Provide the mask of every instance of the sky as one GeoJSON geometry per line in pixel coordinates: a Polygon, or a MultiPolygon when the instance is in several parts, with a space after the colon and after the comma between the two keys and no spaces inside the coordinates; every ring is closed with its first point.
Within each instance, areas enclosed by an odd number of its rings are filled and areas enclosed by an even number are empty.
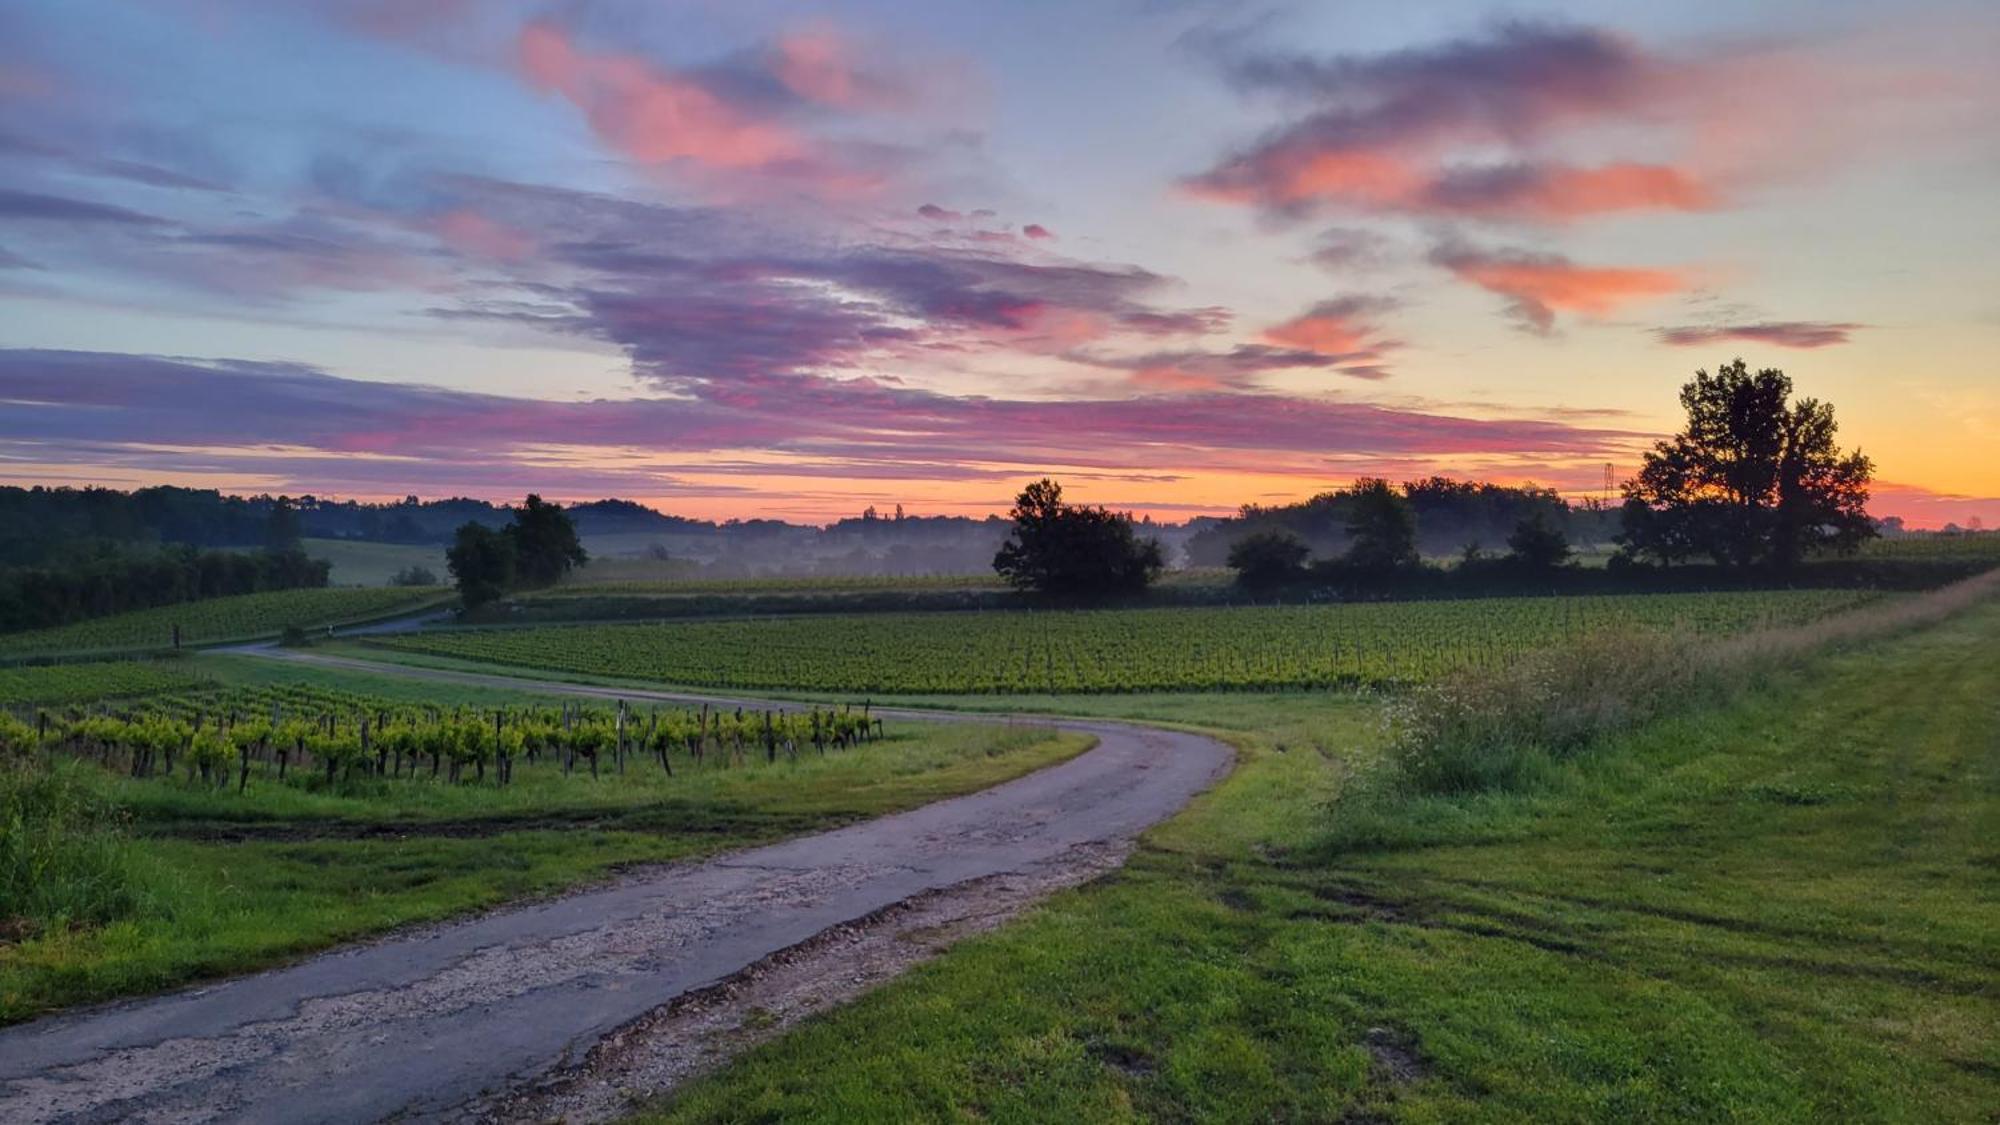
{"type": "Polygon", "coordinates": [[[1363,475],[1477,477],[1597,497],[1677,422],[1679,385],[1734,358],[1787,371],[1800,394],[1835,404],[1842,442],[1876,461],[1875,511],[1922,527],[2000,517],[2000,7],[1989,2],[1696,4],[1250,3],[1149,0],[789,4],[720,0],[12,0],[0,5],[0,483],[175,484],[343,497],[630,498],[682,515],[822,521],[899,503],[916,515],[1001,511],[1024,481],[1051,474],[1076,498],[1171,520],[1305,498],[1363,475]]]}

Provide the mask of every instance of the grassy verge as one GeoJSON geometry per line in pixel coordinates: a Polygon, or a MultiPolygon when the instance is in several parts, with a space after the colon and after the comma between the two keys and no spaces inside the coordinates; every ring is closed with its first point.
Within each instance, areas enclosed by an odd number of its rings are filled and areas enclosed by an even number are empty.
{"type": "Polygon", "coordinates": [[[447,603],[456,595],[443,588],[352,588],[324,587],[264,592],[198,600],[91,619],[57,627],[0,635],[0,661],[32,662],[62,659],[103,659],[173,650],[176,628],[183,647],[192,648],[273,638],[292,626],[308,631],[375,622],[447,603]]]}
{"type": "Polygon", "coordinates": [[[889,737],[848,751],[744,768],[680,769],[673,778],[635,763],[623,774],[563,776],[554,763],[521,767],[509,787],[359,780],[330,789],[267,783],[242,794],[191,789],[174,780],[135,781],[78,763],[58,763],[59,793],[38,777],[21,791],[39,808],[100,810],[87,825],[69,813],[9,832],[9,840],[43,839],[50,843],[20,861],[76,873],[64,885],[93,890],[109,885],[114,909],[76,911],[35,899],[36,878],[7,879],[0,918],[12,922],[0,939],[0,1024],[72,1004],[156,990],[197,979],[254,969],[339,942],[586,882],[633,863],[678,860],[833,826],[984,788],[1079,754],[1090,740],[1041,727],[891,724],[889,737]],[[44,829],[60,819],[61,839],[44,829]]]}
{"type": "Polygon", "coordinates": [[[1744,693],[1608,735],[1551,765],[1528,787],[1402,797],[1395,833],[1376,832],[1364,848],[1339,826],[1339,794],[1384,746],[1379,708],[1364,700],[1272,700],[1255,729],[1233,734],[1244,754],[1231,780],[1151,835],[1126,869],[758,1051],[651,1112],[662,1121],[821,1120],[1987,1121],[2000,1098],[2000,936],[2000,607],[1990,601],[1942,624],[1812,660],[1744,693]]]}

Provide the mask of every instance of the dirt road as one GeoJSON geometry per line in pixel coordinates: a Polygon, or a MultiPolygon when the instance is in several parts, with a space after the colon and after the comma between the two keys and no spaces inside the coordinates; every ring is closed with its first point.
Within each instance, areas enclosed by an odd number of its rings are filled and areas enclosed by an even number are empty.
{"type": "MultiPolygon", "coordinates": [[[[609,886],[323,954],[293,966],[184,992],[76,1012],[0,1031],[0,1121],[246,1121],[339,1122],[479,1116],[585,1057],[606,1035],[770,959],[913,901],[1059,866],[1071,855],[1101,856],[1170,814],[1226,772],[1232,753],[1211,738],[1116,723],[1059,720],[1056,725],[1094,735],[1098,746],[1075,759],[984,791],[845,828],[689,864],[639,872],[609,886]]],[[[598,688],[474,673],[408,668],[274,650],[271,656],[436,680],[595,696],[738,703],[709,697],[598,688]]],[[[925,719],[996,721],[999,717],[922,714],[925,719]]],[[[1063,879],[1016,881],[1053,890],[1063,879]]]]}

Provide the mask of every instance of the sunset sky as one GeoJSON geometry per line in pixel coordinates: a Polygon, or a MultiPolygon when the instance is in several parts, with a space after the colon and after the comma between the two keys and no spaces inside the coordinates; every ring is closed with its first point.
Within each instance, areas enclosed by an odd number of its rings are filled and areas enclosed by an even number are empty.
{"type": "Polygon", "coordinates": [[[726,0],[11,0],[0,7],[0,483],[180,484],[356,497],[630,497],[678,514],[822,520],[899,502],[916,514],[996,511],[1030,477],[1055,474],[1080,498],[1172,519],[1300,498],[1364,475],[1475,475],[1592,495],[1676,421],[1679,384],[1739,355],[1836,404],[1843,439],[1877,461],[1877,514],[2000,524],[2000,4],[1966,3],[1603,3],[1503,8],[1474,3],[874,2],[805,5],[726,0]]]}

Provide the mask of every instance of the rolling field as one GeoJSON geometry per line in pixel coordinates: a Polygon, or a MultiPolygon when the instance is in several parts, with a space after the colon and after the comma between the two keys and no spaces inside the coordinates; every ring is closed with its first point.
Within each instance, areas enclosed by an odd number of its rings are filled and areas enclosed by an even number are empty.
{"type": "Polygon", "coordinates": [[[1270,689],[1414,682],[1604,628],[1677,628],[1711,633],[1812,618],[1857,604],[1871,596],[1845,590],[1371,603],[1310,606],[835,616],[440,632],[372,639],[371,647],[579,674],[738,690],[783,690],[860,694],[1129,692],[1270,689]]]}
{"type": "Polygon", "coordinates": [[[1521,791],[1421,798],[1355,784],[1382,748],[1379,708],[1366,697],[1328,693],[1230,697],[1216,708],[1191,695],[1062,699],[1059,704],[1231,728],[1242,758],[1228,782],[1152,833],[1124,870],[756,1050],[650,1109],[646,1122],[937,1120],[1550,1122],[1554,1121],[1987,1122],[2000,1101],[2000,952],[1993,827],[1999,814],[2000,605],[1989,603],[1951,622],[1814,660],[1762,687],[1610,739],[1521,791]],[[1378,827],[1358,838],[1347,823],[1359,814],[1378,827]]]}
{"type": "Polygon", "coordinates": [[[274,636],[287,627],[313,628],[377,618],[442,600],[448,592],[441,588],[326,588],[265,592],[184,603],[89,620],[55,628],[0,635],[0,660],[83,653],[168,649],[172,644],[174,627],[179,626],[184,647],[274,636]]]}
{"type": "Polygon", "coordinates": [[[396,574],[410,567],[426,567],[441,581],[449,581],[444,547],[434,545],[411,545],[352,540],[307,538],[300,543],[308,556],[331,562],[330,584],[337,586],[386,586],[396,574]]]}

